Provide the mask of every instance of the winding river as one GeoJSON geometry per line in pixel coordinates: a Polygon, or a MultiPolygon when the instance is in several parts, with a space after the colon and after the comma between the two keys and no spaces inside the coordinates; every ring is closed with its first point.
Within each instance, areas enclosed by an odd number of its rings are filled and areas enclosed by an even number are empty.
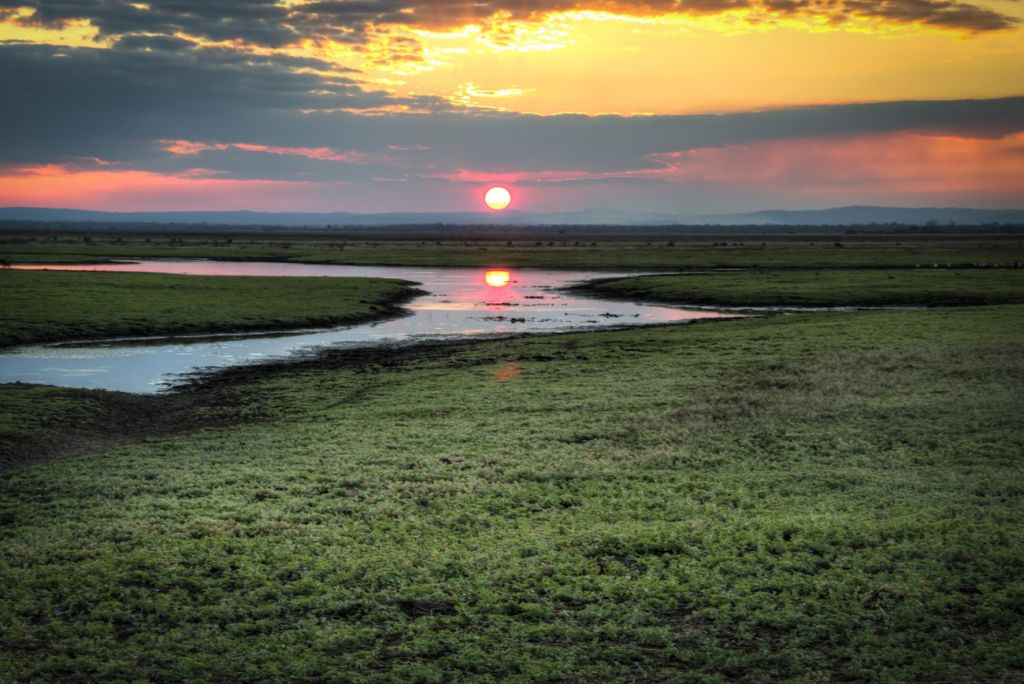
{"type": "Polygon", "coordinates": [[[429,339],[593,329],[603,327],[677,322],[726,317],[736,314],[581,297],[561,290],[568,285],[591,279],[632,274],[577,271],[361,266],[191,260],[143,260],[95,265],[18,266],[29,269],[115,271],[226,276],[295,276],[395,278],[414,282],[427,293],[405,305],[406,315],[364,324],[283,332],[133,339],[96,340],[24,346],[0,351],[0,382],[27,382],[69,387],[106,389],[138,393],[154,393],[174,387],[194,374],[236,364],[284,358],[326,346],[358,346],[429,339]]]}

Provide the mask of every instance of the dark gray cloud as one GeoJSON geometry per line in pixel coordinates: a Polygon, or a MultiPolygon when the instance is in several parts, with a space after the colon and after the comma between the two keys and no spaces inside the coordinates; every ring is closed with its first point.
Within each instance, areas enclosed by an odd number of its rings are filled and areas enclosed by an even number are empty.
{"type": "Polygon", "coordinates": [[[839,17],[862,17],[877,18],[896,23],[920,23],[944,28],[957,29],[979,32],[1007,29],[1016,26],[1020,21],[1016,18],[981,6],[948,0],[844,0],[840,2],[836,1],[829,4],[840,6],[839,17]]]}
{"type": "Polygon", "coordinates": [[[0,7],[25,7],[34,11],[26,22],[49,26],[59,26],[71,20],[88,20],[105,36],[118,36],[137,33],[146,33],[170,35],[181,33],[214,41],[239,40],[262,45],[279,46],[295,41],[300,35],[286,23],[288,11],[274,0],[152,0],[144,4],[148,9],[126,0],[0,0],[0,7]]]}
{"type": "Polygon", "coordinates": [[[319,18],[321,26],[362,27],[385,24],[408,24],[436,28],[455,26],[483,21],[500,13],[506,13],[516,19],[530,19],[552,12],[589,9],[633,15],[654,15],[676,12],[698,15],[719,13],[739,9],[757,9],[783,16],[808,15],[825,17],[835,24],[841,24],[856,18],[875,18],[897,23],[914,23],[979,32],[1010,28],[1019,22],[1016,18],[979,5],[953,0],[477,0],[473,1],[387,0],[354,1],[348,0],[322,0],[304,5],[295,16],[319,18]]]}
{"type": "Polygon", "coordinates": [[[142,34],[174,35],[179,33],[210,41],[238,41],[273,47],[294,43],[302,38],[328,38],[358,43],[379,28],[398,24],[434,28],[444,28],[485,21],[501,13],[517,19],[533,19],[552,12],[582,9],[600,10],[633,15],[656,15],[674,11],[697,15],[719,13],[735,9],[751,8],[782,16],[806,15],[822,17],[837,25],[859,18],[878,19],[901,24],[921,24],[974,32],[1000,30],[1015,26],[1019,19],[981,5],[955,0],[322,0],[288,7],[272,0],[149,0],[144,6],[125,0],[0,0],[0,12],[21,7],[33,12],[24,22],[56,27],[70,20],[88,20],[106,37],[142,34]]]}
{"type": "Polygon", "coordinates": [[[443,110],[444,103],[427,100],[408,103],[436,109],[430,114],[359,115],[353,111],[401,102],[383,93],[366,92],[344,75],[326,78],[296,69],[326,67],[317,61],[276,56],[259,57],[226,50],[196,48],[144,51],[80,49],[0,44],[0,92],[13,94],[0,110],[0,163],[7,167],[36,164],[89,164],[94,157],[124,167],[173,172],[191,168],[211,169],[227,177],[332,180],[446,174],[460,171],[580,171],[598,175],[659,168],[650,155],[663,152],[801,138],[868,135],[910,130],[993,139],[1024,130],[1024,97],[989,100],[910,102],[793,108],[764,112],[711,115],[630,117],[566,115],[546,116],[443,110]],[[312,153],[278,154],[263,148],[322,148],[354,154],[331,160],[312,153]],[[194,155],[173,155],[165,149],[174,139],[207,145],[194,155]]]}
{"type": "MultiPolygon", "coordinates": [[[[328,76],[303,70],[331,68],[318,60],[277,55],[262,56],[215,48],[193,48],[149,51],[66,48],[44,45],[0,44],[0,91],[10,95],[0,113],[1,156],[22,161],[51,161],[63,154],[69,157],[119,157],[122,147],[137,147],[141,142],[170,137],[201,139],[234,135],[259,139],[279,125],[289,128],[302,125],[302,110],[363,109],[395,104],[444,107],[445,103],[429,99],[405,100],[366,90],[345,75],[328,76]]],[[[131,39],[142,43],[167,42],[175,39],[131,39]]]]}

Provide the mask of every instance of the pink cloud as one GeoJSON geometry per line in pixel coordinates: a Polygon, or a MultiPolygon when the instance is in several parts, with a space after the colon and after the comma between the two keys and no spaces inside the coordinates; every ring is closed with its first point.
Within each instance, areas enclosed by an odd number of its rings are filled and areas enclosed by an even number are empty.
{"type": "Polygon", "coordinates": [[[533,171],[464,169],[436,176],[454,182],[472,184],[503,183],[525,183],[551,186],[542,191],[545,197],[569,190],[565,186],[575,181],[587,181],[613,187],[616,180],[650,179],[680,186],[715,187],[780,198],[798,204],[800,199],[834,195],[836,201],[871,201],[872,196],[890,201],[924,201],[956,198],[960,201],[1019,203],[1024,194],[1024,133],[993,139],[968,138],[903,132],[884,135],[795,139],[656,153],[645,157],[660,166],[653,169],[594,172],[583,169],[533,171]]]}
{"type": "MultiPolygon", "coordinates": [[[[904,133],[867,136],[813,138],[662,152],[646,157],[656,168],[624,171],[467,169],[442,174],[423,167],[420,174],[402,172],[351,183],[232,179],[200,167],[174,174],[106,168],[79,169],[55,164],[0,170],[0,205],[63,207],[109,210],[209,210],[246,209],[272,211],[479,211],[483,189],[492,184],[502,183],[513,188],[514,209],[526,211],[570,211],[589,208],[632,209],[701,213],[776,206],[799,207],[865,203],[1018,206],[1024,194],[1024,133],[989,139],[904,133]]],[[[289,148],[235,143],[239,149],[358,162],[346,152],[325,148],[289,148]]],[[[209,149],[208,144],[177,141],[167,144],[182,156],[209,149]]]]}
{"type": "Polygon", "coordinates": [[[352,150],[338,150],[328,147],[298,147],[272,146],[248,143],[207,143],[184,140],[168,140],[162,142],[164,150],[176,155],[195,155],[205,151],[222,151],[231,149],[288,156],[296,156],[325,161],[338,161],[356,164],[395,163],[395,159],[387,156],[352,150]]]}
{"type": "Polygon", "coordinates": [[[754,185],[784,193],[798,195],[847,190],[861,192],[869,190],[890,195],[905,193],[964,194],[1024,196],[1024,133],[997,139],[986,139],[897,133],[874,136],[799,139],[661,153],[648,157],[665,165],[655,176],[680,183],[699,181],[704,183],[754,185]]]}
{"type": "Polygon", "coordinates": [[[222,179],[210,177],[204,169],[193,169],[181,175],[167,175],[142,171],[73,170],[58,164],[5,170],[0,176],[0,205],[12,206],[65,207],[100,210],[199,210],[246,209],[277,211],[295,210],[311,200],[315,200],[325,184],[287,181],[222,179]]]}

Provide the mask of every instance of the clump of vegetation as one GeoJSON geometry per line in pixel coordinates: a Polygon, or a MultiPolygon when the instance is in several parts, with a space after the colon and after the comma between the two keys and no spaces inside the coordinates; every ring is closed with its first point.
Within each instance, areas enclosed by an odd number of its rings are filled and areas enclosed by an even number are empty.
{"type": "Polygon", "coordinates": [[[996,269],[944,269],[880,269],[858,270],[834,269],[787,271],[711,272],[630,277],[586,282],[573,289],[602,296],[679,303],[730,306],[875,306],[892,305],[915,306],[939,306],[1024,303],[1024,270],[996,269]]]}
{"type": "Polygon", "coordinates": [[[348,278],[242,277],[206,277],[137,273],[110,273],[4,270],[0,274],[0,287],[4,295],[0,302],[0,345],[45,341],[122,336],[241,331],[355,323],[398,313],[398,305],[418,293],[410,282],[382,279],[348,278]]]}

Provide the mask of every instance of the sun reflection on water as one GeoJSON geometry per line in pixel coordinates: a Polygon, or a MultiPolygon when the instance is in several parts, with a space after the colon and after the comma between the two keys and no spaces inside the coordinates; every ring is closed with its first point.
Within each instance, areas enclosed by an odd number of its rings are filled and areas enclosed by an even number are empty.
{"type": "Polygon", "coordinates": [[[511,273],[507,270],[487,270],[484,276],[484,280],[487,285],[491,287],[506,287],[511,281],[511,273]]]}

